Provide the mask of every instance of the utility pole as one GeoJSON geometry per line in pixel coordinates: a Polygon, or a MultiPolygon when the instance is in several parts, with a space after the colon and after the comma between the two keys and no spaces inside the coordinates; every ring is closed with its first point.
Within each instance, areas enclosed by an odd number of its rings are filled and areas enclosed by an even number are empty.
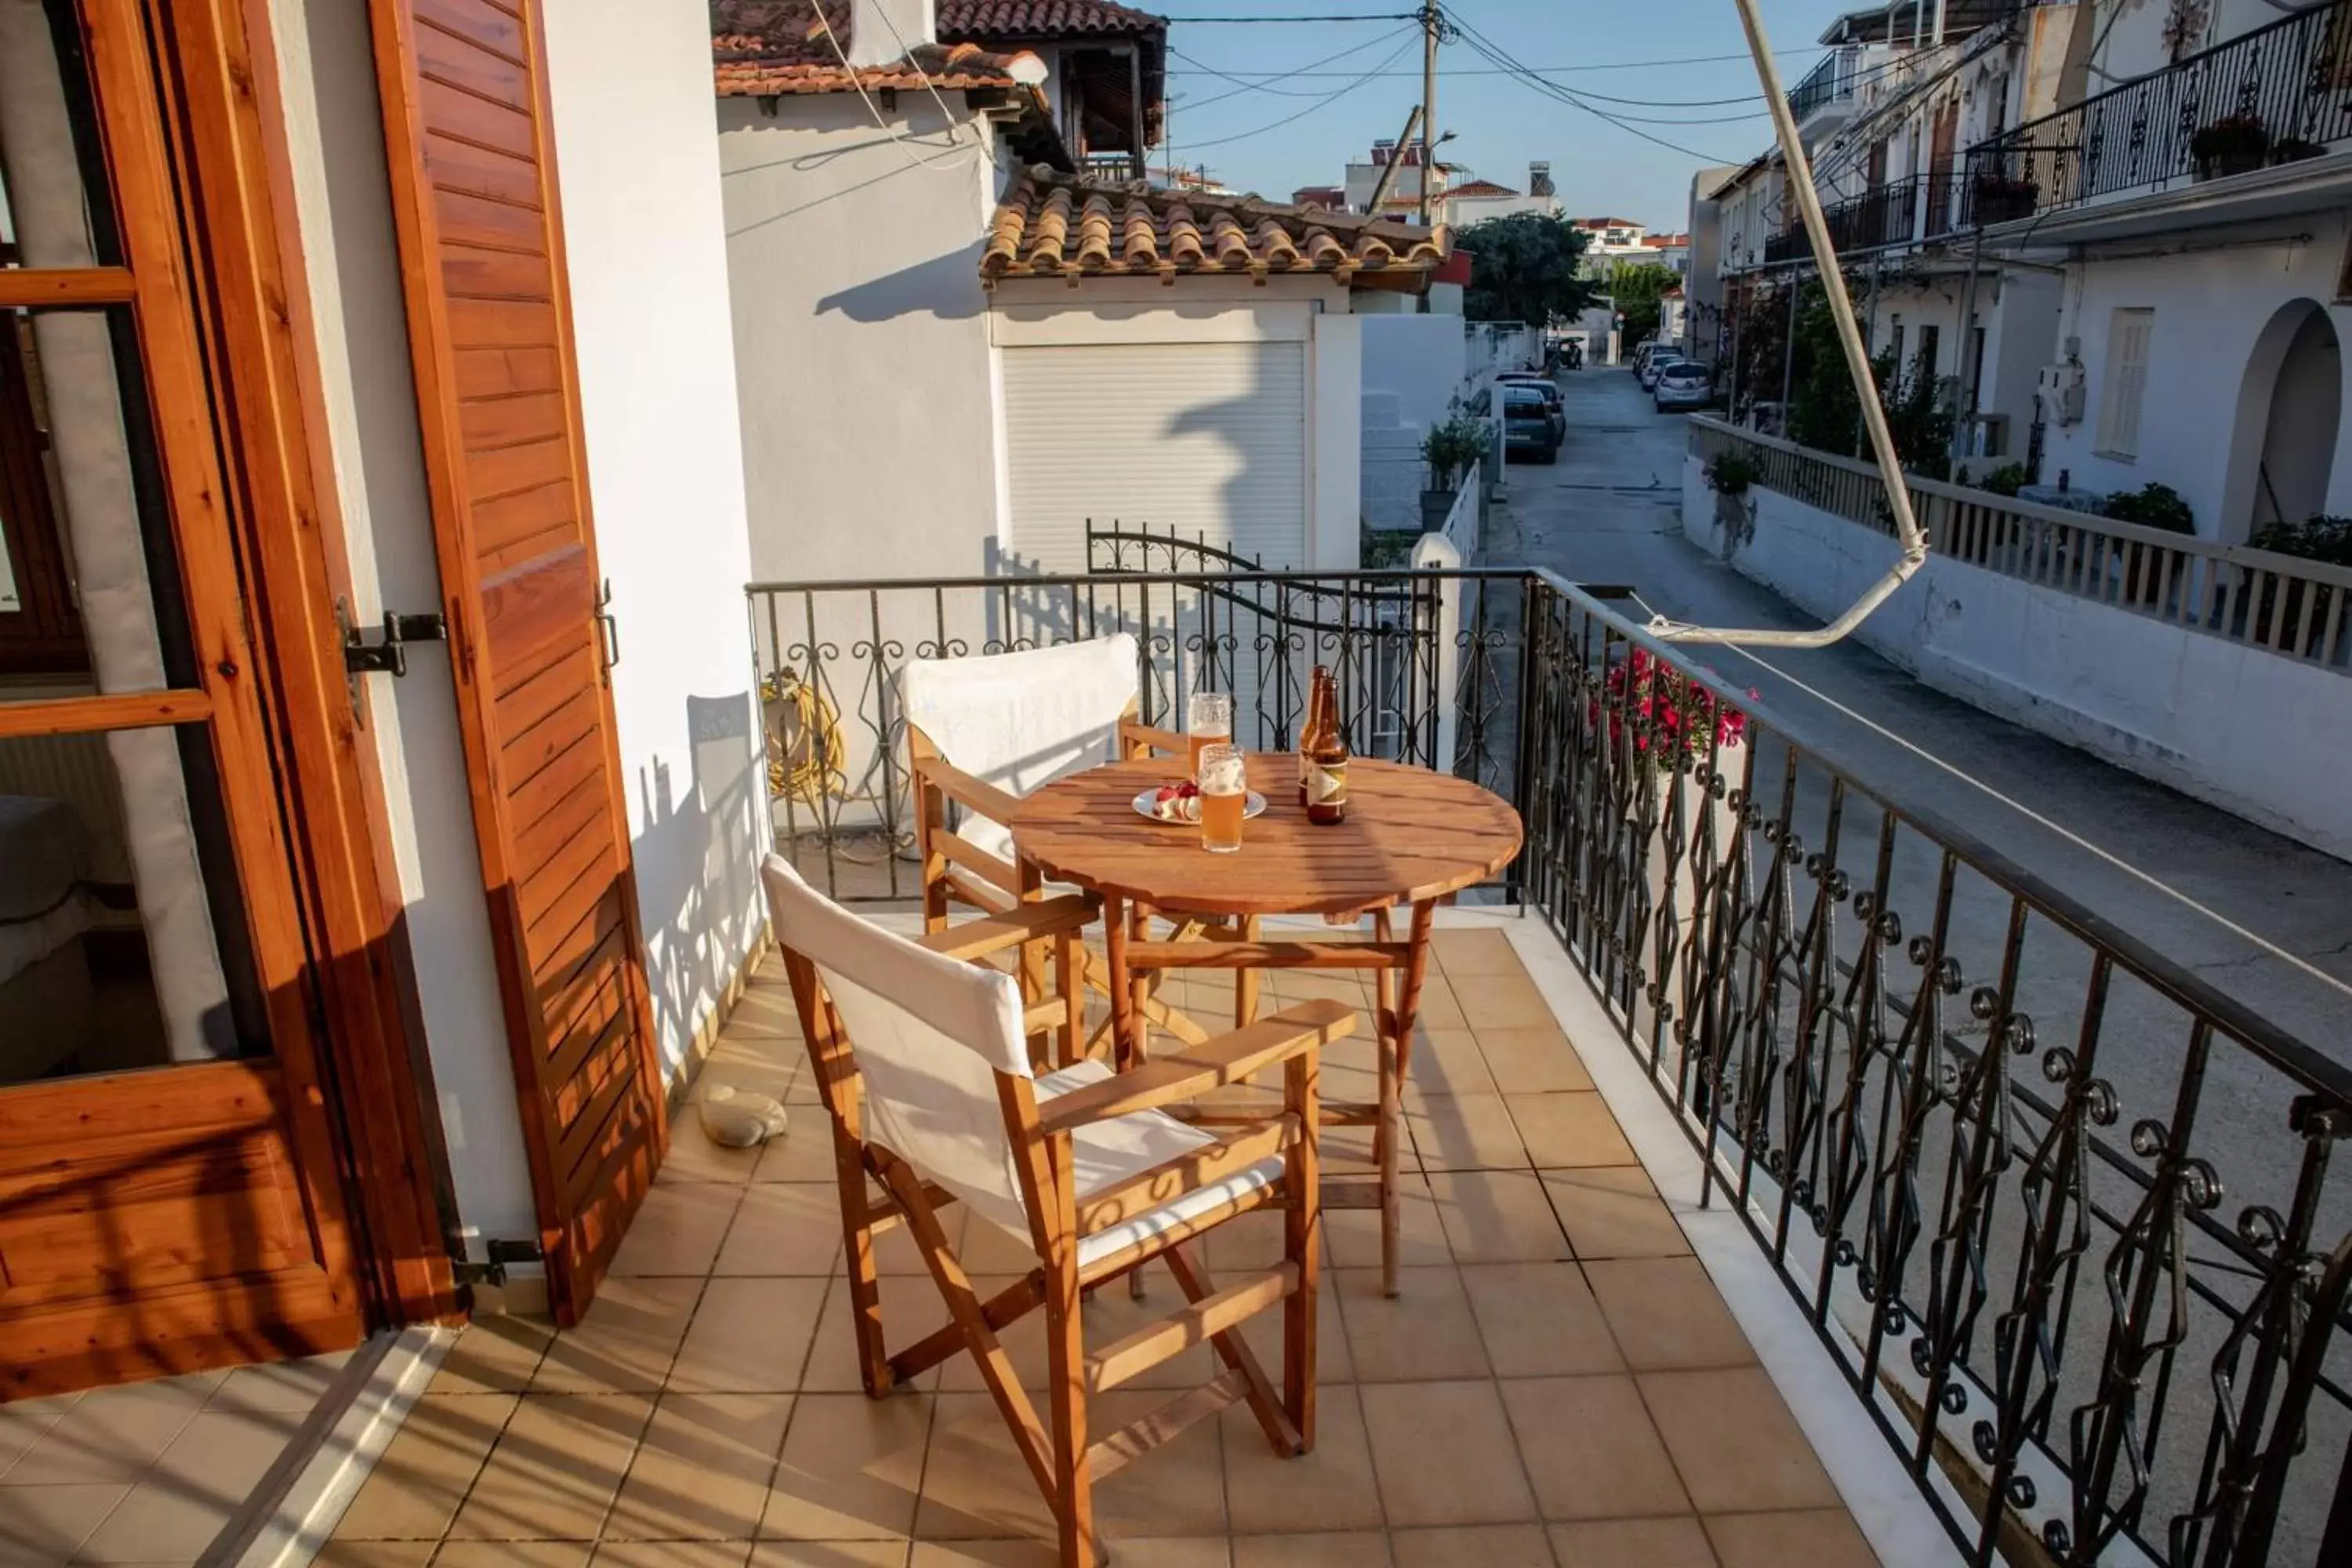
{"type": "Polygon", "coordinates": [[[1432,226],[1432,184],[1434,175],[1433,148],[1435,140],[1433,132],[1437,58],[1443,18],[1435,0],[1425,0],[1420,11],[1424,47],[1421,119],[1421,161],[1418,211],[1419,223],[1425,228],[1432,226]]]}

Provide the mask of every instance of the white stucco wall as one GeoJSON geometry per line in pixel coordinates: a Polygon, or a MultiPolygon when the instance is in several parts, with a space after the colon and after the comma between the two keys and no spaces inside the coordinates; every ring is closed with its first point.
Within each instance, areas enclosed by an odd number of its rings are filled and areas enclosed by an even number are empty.
{"type": "Polygon", "coordinates": [[[673,1071],[715,1012],[764,927],[756,862],[765,847],[763,781],[753,765],[757,739],[742,587],[751,573],[718,146],[712,139],[709,15],[695,0],[572,0],[546,13],[548,57],[590,478],[601,566],[610,580],[621,647],[612,679],[656,1025],[673,1071]]]}
{"type": "MultiPolygon", "coordinates": [[[[2352,798],[2340,786],[2339,737],[2352,718],[2352,679],[2327,669],[1932,555],[1917,575],[1861,626],[1857,638],[1935,688],[2340,858],[2352,858],[2352,798]]],[[[1759,486],[1753,533],[1729,558],[1736,568],[1823,619],[1843,611],[1896,559],[1894,540],[1759,486]]],[[[1723,554],[1726,542],[1697,458],[1684,465],[1684,531],[1702,547],[1723,554]]]]}
{"type": "Polygon", "coordinates": [[[1468,367],[1468,346],[1460,316],[1381,314],[1361,317],[1363,397],[1361,406],[1361,508],[1368,523],[1379,530],[1405,530],[1420,526],[1420,492],[1425,477],[1419,449],[1428,429],[1447,417],[1450,403],[1463,389],[1468,367]]]}
{"type": "MultiPolygon", "coordinates": [[[[2075,336],[2087,381],[2084,416],[2079,424],[2048,428],[2042,470],[2046,482],[2067,469],[2074,487],[2109,493],[2159,480],[2180,491],[2193,510],[2200,537],[2242,542],[2252,496],[2251,464],[2235,452],[2240,401],[2257,342],[2282,308],[2302,299],[2325,306],[2340,336],[2352,326],[2352,314],[2332,304],[2352,218],[2339,213],[2308,215],[2253,230],[2187,237],[2187,244],[2205,246],[2178,253],[2078,261],[2071,269],[2059,340],[2075,336]],[[2102,455],[2097,447],[2112,314],[2118,308],[2152,308],[2153,329],[2136,460],[2102,455]]],[[[2339,430],[2338,459],[2327,490],[2329,511],[2352,510],[2352,464],[2343,461],[2339,430]]]]}
{"type": "MultiPolygon", "coordinates": [[[[927,95],[903,94],[887,135],[855,95],[782,99],[772,119],[750,100],[717,100],[718,142],[750,521],[751,574],[763,580],[979,574],[1000,525],[996,458],[998,427],[978,257],[999,182],[993,163],[973,152],[985,130],[952,94],[952,127],[927,95]]],[[[706,64],[701,110],[707,137],[712,110],[706,64]]]]}
{"type": "MultiPolygon", "coordinates": [[[[329,479],[345,532],[356,621],[380,626],[384,610],[426,612],[441,603],[366,10],[315,0],[271,6],[293,187],[333,472],[329,479]]],[[[535,1237],[537,1225],[485,900],[451,674],[441,647],[413,647],[406,678],[367,679],[364,741],[382,773],[404,934],[419,978],[416,995],[461,1227],[477,1261],[488,1257],[481,1241],[535,1237]]]]}

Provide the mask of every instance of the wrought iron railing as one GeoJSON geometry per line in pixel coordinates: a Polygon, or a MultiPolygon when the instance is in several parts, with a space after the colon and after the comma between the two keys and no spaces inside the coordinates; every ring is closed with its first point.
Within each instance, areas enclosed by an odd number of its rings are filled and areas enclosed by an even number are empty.
{"type": "Polygon", "coordinates": [[[2148,187],[2188,176],[2228,174],[2310,155],[2352,135],[2352,0],[2335,0],[2294,13],[2144,77],[1979,142],[1968,154],[1975,224],[1995,223],[2034,216],[2109,194],[2148,187]],[[2192,146],[2200,130],[2241,117],[2252,124],[2232,157],[2210,159],[2201,172],[2192,146]]]}
{"type": "MultiPolygon", "coordinates": [[[[1834,247],[1843,258],[1942,237],[1950,232],[1959,220],[1958,175],[1947,174],[1908,175],[1875,184],[1862,193],[1825,206],[1823,216],[1834,247]]],[[[1811,259],[1811,241],[1792,215],[1789,225],[1766,240],[1765,260],[1769,265],[1811,259]]]]}
{"type": "Polygon", "coordinates": [[[1087,178],[1115,183],[1125,183],[1146,178],[1142,157],[1136,153],[1126,151],[1086,153],[1079,160],[1079,173],[1087,178]]]}
{"type": "MultiPolygon", "coordinates": [[[[2028,583],[2305,662],[2352,674],[2352,568],[2158,530],[1914,476],[1910,486],[1914,508],[1934,553],[2028,583]]],[[[1689,450],[1704,461],[1737,450],[1763,487],[1881,533],[1893,531],[1876,467],[1701,416],[1690,420],[1689,450]]]]}
{"type": "Polygon", "coordinates": [[[1790,114],[1801,125],[1809,116],[1841,100],[1851,100],[1854,93],[1862,53],[1860,47],[1835,48],[1824,56],[1787,95],[1790,114]]]}
{"type": "Polygon", "coordinates": [[[2351,1560],[2352,1202],[2330,1159],[2352,1124],[2352,1073],[1985,845],[1864,780],[1685,654],[1656,643],[1597,596],[1547,572],[1265,574],[1211,549],[1113,534],[1094,541],[1101,570],[1076,576],[754,586],[750,595],[760,684],[770,698],[778,845],[843,895],[908,896],[891,679],[899,663],[1129,628],[1142,636],[1142,700],[1155,721],[1180,723],[1192,689],[1234,690],[1242,734],[1262,747],[1287,744],[1306,664],[1339,668],[1357,749],[1450,767],[1506,795],[1524,818],[1527,847],[1500,889],[1549,924],[1604,1002],[1623,1042],[1708,1162],[1707,1200],[1734,1206],[1862,1401],[1972,1561],[2332,1565],[2351,1560]]]}

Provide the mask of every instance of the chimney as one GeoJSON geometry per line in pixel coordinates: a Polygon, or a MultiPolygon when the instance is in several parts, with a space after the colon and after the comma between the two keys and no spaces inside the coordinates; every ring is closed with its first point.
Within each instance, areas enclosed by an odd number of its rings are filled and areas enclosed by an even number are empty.
{"type": "Polygon", "coordinates": [[[837,16],[845,10],[849,22],[846,53],[851,63],[862,68],[896,63],[912,50],[937,42],[936,0],[848,0],[847,5],[828,5],[826,13],[837,16]]]}

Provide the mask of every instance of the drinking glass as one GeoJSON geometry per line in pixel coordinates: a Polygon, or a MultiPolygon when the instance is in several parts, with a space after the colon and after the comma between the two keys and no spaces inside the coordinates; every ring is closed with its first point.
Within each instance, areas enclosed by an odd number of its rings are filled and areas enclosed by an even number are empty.
{"type": "Polygon", "coordinates": [[[1202,748],[1197,773],[1202,847],[1215,853],[1232,853],[1241,848],[1246,794],[1245,765],[1241,749],[1220,742],[1202,748]]]}
{"type": "Polygon", "coordinates": [[[1205,748],[1213,744],[1230,742],[1233,733],[1233,700],[1229,694],[1202,692],[1193,694],[1189,706],[1188,736],[1193,774],[1197,783],[1202,755],[1205,748]]]}

